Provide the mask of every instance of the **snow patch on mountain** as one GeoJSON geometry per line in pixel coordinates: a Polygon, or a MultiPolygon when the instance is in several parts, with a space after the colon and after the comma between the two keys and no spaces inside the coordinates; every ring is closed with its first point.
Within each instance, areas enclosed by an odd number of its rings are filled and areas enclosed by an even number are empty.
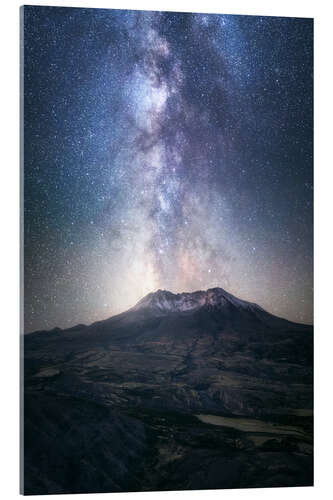
{"type": "Polygon", "coordinates": [[[181,293],[175,294],[165,290],[160,290],[150,293],[138,302],[132,309],[137,310],[147,308],[156,310],[160,312],[184,312],[196,310],[206,306],[219,307],[221,308],[229,304],[241,309],[254,310],[262,309],[256,304],[241,300],[232,295],[221,288],[213,288],[205,291],[198,291],[190,293],[181,293]]]}

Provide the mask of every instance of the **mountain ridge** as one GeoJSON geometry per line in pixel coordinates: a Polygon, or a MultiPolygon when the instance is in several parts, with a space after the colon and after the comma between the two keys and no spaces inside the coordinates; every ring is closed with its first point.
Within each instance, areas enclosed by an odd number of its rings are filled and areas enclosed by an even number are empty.
{"type": "Polygon", "coordinates": [[[311,327],[314,325],[292,321],[273,314],[269,312],[256,303],[241,299],[220,287],[213,287],[206,290],[198,290],[191,292],[181,292],[175,293],[164,289],[160,289],[150,292],[143,297],[133,306],[121,312],[100,320],[95,321],[88,325],[79,323],[67,328],[63,328],[55,327],[48,330],[42,329],[29,332],[25,335],[33,335],[47,333],[55,333],[85,330],[105,322],[110,322],[118,319],[132,312],[137,312],[147,310],[160,314],[181,313],[188,313],[197,311],[202,308],[209,307],[221,310],[229,305],[244,311],[248,311],[262,316],[266,315],[266,320],[268,317],[273,321],[282,321],[294,326],[311,327]]]}
{"type": "Polygon", "coordinates": [[[136,309],[147,306],[155,306],[162,310],[169,311],[167,312],[174,310],[178,312],[193,310],[207,305],[216,306],[222,306],[228,302],[240,307],[256,308],[263,311],[265,309],[254,303],[240,299],[220,287],[216,287],[205,290],[197,290],[193,292],[186,292],[174,293],[168,290],[159,289],[155,292],[151,292],[138,301],[136,305],[131,309],[136,309]]]}

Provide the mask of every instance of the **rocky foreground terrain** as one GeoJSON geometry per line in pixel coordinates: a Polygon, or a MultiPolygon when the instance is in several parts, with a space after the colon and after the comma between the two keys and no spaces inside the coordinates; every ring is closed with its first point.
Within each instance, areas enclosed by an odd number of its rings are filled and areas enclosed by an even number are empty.
{"type": "Polygon", "coordinates": [[[65,330],[35,332],[24,337],[25,400],[24,405],[24,494],[71,493],[190,489],[289,486],[311,485],[313,481],[312,415],[313,393],[312,379],[313,349],[313,330],[311,326],[296,324],[273,316],[258,306],[238,299],[221,289],[216,288],[202,292],[175,294],[160,290],[145,297],[135,306],[126,312],[89,326],[81,325],[65,330]]]}

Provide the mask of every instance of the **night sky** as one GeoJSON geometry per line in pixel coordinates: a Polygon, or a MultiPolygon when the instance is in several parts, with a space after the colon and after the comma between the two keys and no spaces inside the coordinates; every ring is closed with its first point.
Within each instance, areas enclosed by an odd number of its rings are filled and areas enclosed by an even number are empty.
{"type": "Polygon", "coordinates": [[[160,288],[176,292],[191,291],[219,286],[241,298],[255,302],[274,314],[299,322],[312,323],[313,267],[312,62],[313,24],[311,19],[171,13],[48,7],[24,7],[24,91],[25,331],[63,327],[100,320],[131,307],[144,295],[160,288]]]}

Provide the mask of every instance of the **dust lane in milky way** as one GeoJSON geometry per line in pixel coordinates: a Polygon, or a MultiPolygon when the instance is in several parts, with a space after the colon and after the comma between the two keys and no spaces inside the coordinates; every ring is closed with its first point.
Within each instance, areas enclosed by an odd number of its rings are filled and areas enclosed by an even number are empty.
{"type": "Polygon", "coordinates": [[[160,288],[175,292],[190,291],[219,286],[244,299],[256,302],[271,312],[295,321],[312,323],[312,228],[313,185],[312,177],[312,20],[308,19],[168,13],[74,8],[24,7],[25,270],[25,331],[96,321],[127,309],[147,293],[160,288]]]}

